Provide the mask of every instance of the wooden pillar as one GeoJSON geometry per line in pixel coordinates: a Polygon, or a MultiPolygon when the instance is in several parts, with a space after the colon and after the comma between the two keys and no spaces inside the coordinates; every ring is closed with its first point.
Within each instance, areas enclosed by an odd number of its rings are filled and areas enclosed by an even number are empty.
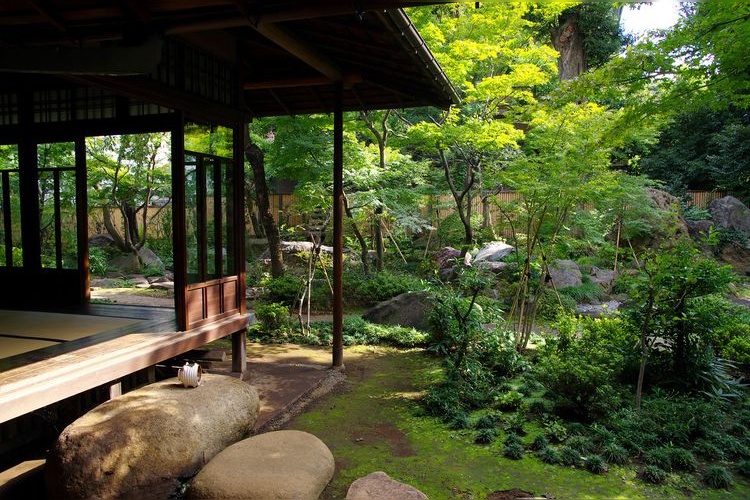
{"type": "MultiPolygon", "coordinates": [[[[244,154],[248,133],[246,124],[237,124],[233,129],[233,153],[234,165],[232,179],[232,195],[233,215],[232,220],[234,271],[239,275],[237,296],[239,312],[244,315],[247,311],[247,305],[245,295],[246,286],[245,263],[245,244],[244,201],[244,154]]],[[[238,373],[242,376],[247,370],[246,335],[245,329],[232,333],[232,371],[238,373]]]]}
{"type": "Polygon", "coordinates": [[[173,234],[173,254],[175,305],[177,325],[179,331],[185,331],[188,327],[187,302],[187,258],[185,201],[186,197],[185,190],[184,125],[183,118],[180,114],[176,124],[172,128],[171,146],[172,150],[172,212],[173,234]]]}
{"type": "Polygon", "coordinates": [[[333,191],[333,287],[333,335],[332,358],[332,369],[344,370],[343,353],[343,102],[343,90],[342,85],[339,81],[336,85],[336,91],[334,111],[334,129],[333,178],[334,182],[333,191]]]}

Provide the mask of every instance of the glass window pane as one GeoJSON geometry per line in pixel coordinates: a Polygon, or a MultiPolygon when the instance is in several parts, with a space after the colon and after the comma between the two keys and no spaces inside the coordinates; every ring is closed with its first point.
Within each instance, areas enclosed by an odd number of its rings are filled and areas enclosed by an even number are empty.
{"type": "Polygon", "coordinates": [[[21,223],[18,154],[17,145],[0,145],[0,267],[21,267],[23,263],[23,252],[21,236],[21,223]]]}
{"type": "Polygon", "coordinates": [[[65,269],[78,269],[76,199],[75,143],[52,143],[38,145],[37,150],[38,183],[41,251],[42,266],[46,268],[65,269]]]}

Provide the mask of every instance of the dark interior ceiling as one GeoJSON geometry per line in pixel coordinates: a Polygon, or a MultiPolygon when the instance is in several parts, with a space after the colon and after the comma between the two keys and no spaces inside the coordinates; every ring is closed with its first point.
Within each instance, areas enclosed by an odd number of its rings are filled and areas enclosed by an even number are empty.
{"type": "Polygon", "coordinates": [[[454,90],[410,21],[400,8],[423,3],[418,1],[209,0],[2,0],[0,4],[0,69],[6,81],[18,74],[45,74],[100,82],[104,79],[138,79],[132,75],[146,74],[153,54],[158,60],[158,41],[178,39],[236,67],[244,98],[238,107],[250,117],[325,112],[333,109],[336,84],[343,85],[343,105],[345,110],[397,108],[430,105],[445,107],[458,100],[454,90]]]}

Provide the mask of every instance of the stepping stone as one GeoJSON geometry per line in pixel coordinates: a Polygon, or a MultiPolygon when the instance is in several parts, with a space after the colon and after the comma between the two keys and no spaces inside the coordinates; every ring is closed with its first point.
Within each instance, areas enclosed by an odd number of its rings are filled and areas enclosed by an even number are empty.
{"type": "Polygon", "coordinates": [[[233,444],[214,457],[196,476],[191,483],[185,497],[194,499],[299,500],[317,500],[333,476],[335,465],[333,455],[325,444],[312,434],[294,430],[283,430],[258,435],[233,444]]]}
{"type": "Polygon", "coordinates": [[[411,486],[392,479],[384,472],[378,471],[358,479],[352,483],[347,493],[346,500],[425,500],[429,497],[417,489],[411,486]]]}
{"type": "Polygon", "coordinates": [[[65,429],[49,453],[45,469],[47,488],[51,499],[100,498],[136,499],[153,498],[166,498],[180,486],[182,480],[195,474],[218,453],[249,435],[257,418],[260,400],[254,387],[235,378],[216,374],[204,374],[198,387],[186,388],[175,378],[151,384],[106,402],[88,412],[65,429]]]}

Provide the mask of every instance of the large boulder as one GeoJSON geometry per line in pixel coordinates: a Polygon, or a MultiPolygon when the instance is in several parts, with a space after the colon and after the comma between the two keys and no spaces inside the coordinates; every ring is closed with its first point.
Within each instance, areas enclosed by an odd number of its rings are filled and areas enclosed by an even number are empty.
{"type": "Polygon", "coordinates": [[[164,269],[164,263],[156,253],[146,247],[142,247],[142,248],[138,250],[138,257],[140,261],[144,267],[150,267],[164,269]]]}
{"type": "Polygon", "coordinates": [[[577,264],[570,260],[556,260],[551,264],[549,266],[549,272],[551,280],[555,287],[560,288],[572,286],[577,286],[582,284],[582,274],[577,264]]]}
{"type": "Polygon", "coordinates": [[[434,257],[437,268],[441,279],[448,279],[452,276],[453,271],[461,256],[461,252],[453,247],[447,246],[435,252],[434,257]]]}
{"type": "Polygon", "coordinates": [[[116,270],[121,274],[131,274],[140,272],[141,268],[141,264],[137,255],[133,253],[129,253],[116,256],[108,261],[108,268],[116,270]]]}
{"type": "Polygon", "coordinates": [[[160,499],[167,498],[180,484],[180,480],[194,475],[220,451],[248,435],[253,428],[259,412],[259,401],[256,389],[245,382],[225,375],[204,374],[200,386],[186,389],[176,378],[152,384],[106,402],[90,411],[67,427],[61,434],[48,455],[45,473],[49,497],[55,499],[160,499]]]}
{"type": "Polygon", "coordinates": [[[724,229],[737,231],[742,233],[746,236],[750,237],[750,209],[739,200],[731,196],[727,196],[712,201],[709,206],[709,210],[715,227],[724,229]]]}
{"type": "Polygon", "coordinates": [[[732,241],[723,246],[719,255],[720,259],[725,263],[730,265],[739,275],[750,276],[750,249],[748,246],[744,246],[737,242],[732,241]]]}
{"type": "Polygon", "coordinates": [[[405,327],[410,327],[425,331],[428,329],[428,316],[431,306],[428,292],[408,292],[399,295],[377,305],[366,312],[361,316],[366,320],[372,323],[390,325],[399,325],[405,327]]]}
{"type": "Polygon", "coordinates": [[[347,492],[346,500],[426,500],[428,497],[423,493],[410,485],[399,482],[391,478],[384,472],[378,471],[358,479],[353,482],[347,492]]]}
{"type": "Polygon", "coordinates": [[[495,241],[484,244],[474,258],[475,263],[484,261],[497,262],[501,261],[515,250],[513,246],[503,242],[495,241]]]}
{"type": "Polygon", "coordinates": [[[268,500],[277,499],[316,500],[333,476],[335,468],[334,457],[326,445],[312,434],[295,430],[284,430],[257,435],[234,444],[225,449],[206,465],[192,481],[186,495],[193,499],[223,499],[268,500]]]}

